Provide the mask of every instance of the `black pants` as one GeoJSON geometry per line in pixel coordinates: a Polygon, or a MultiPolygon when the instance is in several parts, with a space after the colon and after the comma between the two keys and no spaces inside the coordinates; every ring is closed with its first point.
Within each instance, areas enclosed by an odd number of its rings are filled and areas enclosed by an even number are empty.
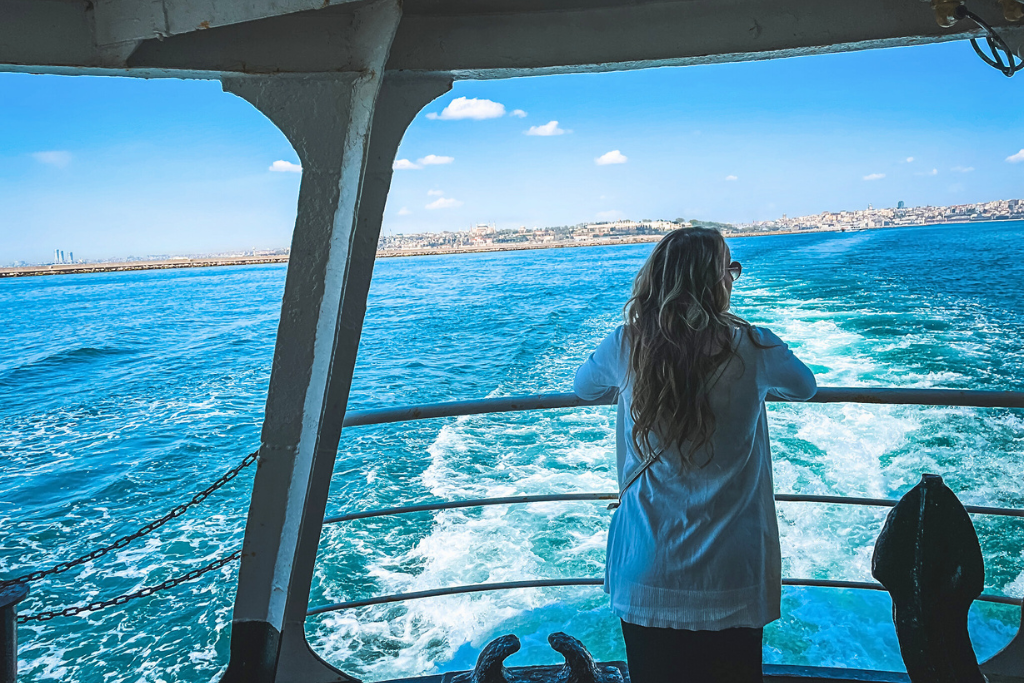
{"type": "Polygon", "coordinates": [[[763,628],[735,628],[718,631],[692,631],[638,626],[622,621],[621,625],[626,647],[630,679],[634,683],[762,683],[762,644],[763,628]]]}

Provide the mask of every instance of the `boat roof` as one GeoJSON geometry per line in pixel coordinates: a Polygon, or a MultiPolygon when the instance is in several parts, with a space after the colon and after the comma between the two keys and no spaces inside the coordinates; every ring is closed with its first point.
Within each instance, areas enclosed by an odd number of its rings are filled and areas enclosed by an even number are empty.
{"type": "MultiPolygon", "coordinates": [[[[943,29],[929,4],[915,1],[862,0],[857,3],[814,0],[781,0],[769,3],[750,0],[726,3],[710,0],[404,0],[402,15],[386,66],[387,70],[449,74],[456,78],[490,78],[763,59],[954,40],[980,35],[977,25],[967,20],[943,29]]],[[[358,48],[349,38],[352,25],[367,2],[348,0],[147,0],[0,0],[0,70],[38,73],[91,74],[150,77],[219,78],[227,74],[330,73],[350,69],[358,48]]],[[[1009,27],[995,2],[978,3],[976,10],[998,29],[1009,27]]],[[[1020,27],[1006,32],[1020,42],[1020,27]]]]}

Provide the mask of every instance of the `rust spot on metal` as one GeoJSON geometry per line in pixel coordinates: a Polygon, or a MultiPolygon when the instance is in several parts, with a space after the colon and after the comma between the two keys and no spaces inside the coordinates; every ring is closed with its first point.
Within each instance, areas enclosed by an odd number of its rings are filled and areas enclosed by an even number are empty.
{"type": "Polygon", "coordinates": [[[210,27],[210,22],[206,20],[203,20],[198,26],[198,28],[202,30],[203,29],[209,29],[210,27]]]}

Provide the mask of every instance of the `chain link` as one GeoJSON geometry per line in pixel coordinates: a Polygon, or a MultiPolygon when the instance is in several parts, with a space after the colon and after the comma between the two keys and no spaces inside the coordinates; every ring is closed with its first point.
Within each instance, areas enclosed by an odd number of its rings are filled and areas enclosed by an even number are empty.
{"type": "MultiPolygon", "coordinates": [[[[192,496],[188,502],[178,505],[162,517],[147,524],[135,532],[118,539],[112,543],[73,560],[62,562],[51,568],[30,573],[14,579],[0,581],[0,589],[18,583],[27,583],[36,581],[44,577],[65,572],[75,567],[103,556],[126,546],[133,541],[159,528],[171,520],[182,515],[191,507],[202,502],[214,492],[229,482],[239,474],[241,470],[253,463],[257,459],[259,451],[255,451],[244,458],[241,463],[227,472],[206,488],[192,496]]],[[[90,611],[97,608],[85,608],[79,611],[90,611]]],[[[200,572],[210,571],[209,567],[200,572]]],[[[142,597],[142,595],[134,595],[131,597],[142,597]]],[[[152,590],[161,590],[158,586],[152,590]]],[[[231,560],[225,559],[223,564],[231,560]]]]}
{"type": "Polygon", "coordinates": [[[220,568],[229,563],[239,559],[242,551],[238,550],[226,557],[221,558],[203,567],[189,572],[181,576],[167,580],[154,586],[145,587],[133,593],[125,594],[106,600],[96,601],[83,605],[70,607],[59,610],[48,611],[27,615],[18,615],[17,624],[22,624],[32,621],[44,622],[59,617],[66,617],[75,616],[82,613],[96,611],[107,607],[123,605],[131,600],[149,596],[159,591],[175,587],[181,584],[195,579],[209,572],[220,568]]]}

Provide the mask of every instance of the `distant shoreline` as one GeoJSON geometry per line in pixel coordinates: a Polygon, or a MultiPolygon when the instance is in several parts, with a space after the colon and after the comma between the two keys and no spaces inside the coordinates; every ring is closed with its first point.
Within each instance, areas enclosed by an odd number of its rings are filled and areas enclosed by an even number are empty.
{"type": "MultiPolygon", "coordinates": [[[[288,263],[288,255],[250,256],[179,258],[159,260],[69,264],[56,264],[40,266],[6,267],[0,268],[0,279],[7,278],[53,275],[213,267],[288,263]]],[[[484,245],[452,248],[396,249],[377,251],[376,258],[395,258],[460,254],[501,252],[583,247],[610,246],[650,243],[659,241],[664,235],[639,235],[630,237],[564,242],[484,245]]],[[[802,234],[863,232],[903,228],[984,224],[1020,221],[1019,218],[981,221],[939,222],[852,229],[854,230],[826,228],[803,230],[781,230],[732,234],[725,234],[726,239],[802,234]]]]}
{"type": "Polygon", "coordinates": [[[192,258],[175,258],[160,260],[149,260],[97,263],[55,264],[40,266],[8,267],[0,268],[0,278],[6,278],[49,275],[76,274],[148,270],[195,268],[208,267],[284,263],[288,261],[288,255],[265,256],[200,257],[192,258]]]}

